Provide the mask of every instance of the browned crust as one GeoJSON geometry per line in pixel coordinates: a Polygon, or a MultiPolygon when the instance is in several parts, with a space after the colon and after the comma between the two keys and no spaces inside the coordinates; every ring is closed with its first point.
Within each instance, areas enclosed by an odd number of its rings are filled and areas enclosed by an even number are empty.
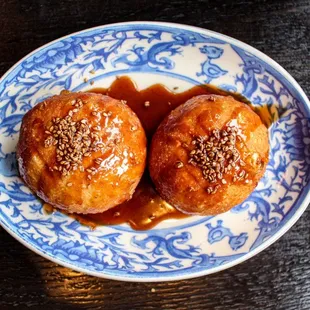
{"type": "Polygon", "coordinates": [[[17,157],[21,176],[30,189],[46,202],[58,208],[64,209],[68,212],[91,213],[102,212],[119,204],[129,199],[133,193],[145,169],[146,155],[146,137],[140,121],[133,111],[121,101],[100,94],[90,93],[73,93],[67,92],[50,98],[40,103],[26,113],[23,119],[20,134],[17,150],[17,157]],[[84,103],[83,107],[71,118],[76,121],[86,118],[92,127],[99,123],[91,113],[95,108],[100,112],[108,111],[112,114],[109,118],[101,117],[99,121],[102,128],[99,133],[103,142],[110,146],[100,151],[95,152],[89,157],[83,159],[84,172],[78,170],[71,173],[67,176],[61,176],[61,172],[51,169],[55,165],[56,155],[56,146],[44,147],[44,141],[47,137],[45,130],[51,126],[53,118],[64,118],[72,108],[71,101],[81,99],[84,103]],[[92,167],[96,158],[100,158],[105,160],[102,170],[89,178],[86,169],[92,167]]]}
{"type": "Polygon", "coordinates": [[[269,146],[267,129],[260,119],[258,115],[245,104],[237,101],[230,97],[210,95],[202,95],[193,98],[177,108],[161,123],[153,137],[151,145],[149,162],[150,174],[160,195],[171,204],[184,213],[204,215],[212,215],[224,212],[245,200],[254,189],[265,171],[268,161],[269,146]],[[207,188],[212,185],[203,176],[200,168],[188,163],[192,140],[198,136],[208,136],[213,128],[222,129],[231,119],[236,119],[246,137],[244,142],[246,151],[243,151],[241,156],[246,165],[244,169],[248,172],[250,181],[248,184],[241,182],[235,182],[228,178],[227,184],[221,186],[215,194],[208,194],[207,188]],[[183,162],[182,168],[178,168],[177,162],[183,162]]]}

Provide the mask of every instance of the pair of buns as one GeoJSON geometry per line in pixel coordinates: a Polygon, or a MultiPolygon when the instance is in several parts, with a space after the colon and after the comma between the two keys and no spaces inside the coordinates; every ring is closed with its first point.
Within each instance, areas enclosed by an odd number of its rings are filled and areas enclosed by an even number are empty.
{"type": "MultiPolygon", "coordinates": [[[[140,180],[146,165],[147,143],[145,133],[137,116],[124,102],[101,94],[64,92],[38,104],[25,115],[23,119],[17,153],[20,173],[26,184],[42,199],[57,208],[63,209],[68,212],[85,213],[97,213],[105,211],[131,198],[134,191],[140,180]]],[[[229,97],[210,95],[201,95],[193,98],[170,113],[159,127],[153,137],[149,153],[149,171],[156,188],[161,196],[180,211],[191,214],[209,215],[224,212],[241,202],[250,194],[265,171],[268,160],[269,147],[267,130],[259,118],[248,106],[229,97]]]]}

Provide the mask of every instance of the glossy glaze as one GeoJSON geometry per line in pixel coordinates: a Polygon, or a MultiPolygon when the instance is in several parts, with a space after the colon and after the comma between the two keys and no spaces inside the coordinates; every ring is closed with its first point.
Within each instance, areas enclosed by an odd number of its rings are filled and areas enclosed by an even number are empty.
{"type": "Polygon", "coordinates": [[[121,101],[99,94],[83,92],[73,93],[66,91],[45,100],[26,113],[23,118],[17,152],[20,174],[29,188],[46,202],[69,213],[81,213],[86,214],[103,212],[124,202],[131,198],[144,172],[146,161],[146,137],[140,121],[131,109],[121,101]],[[101,195],[104,187],[105,194],[101,195]]]}

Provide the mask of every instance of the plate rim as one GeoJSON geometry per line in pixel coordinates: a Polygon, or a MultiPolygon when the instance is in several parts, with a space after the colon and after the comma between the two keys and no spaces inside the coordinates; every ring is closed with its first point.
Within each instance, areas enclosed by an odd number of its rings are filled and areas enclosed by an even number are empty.
{"type": "MultiPolygon", "coordinates": [[[[160,276],[156,278],[141,277],[135,274],[134,277],[126,275],[121,276],[102,273],[86,269],[73,265],[58,258],[46,254],[44,250],[38,249],[33,245],[26,242],[23,238],[18,235],[0,218],[0,225],[14,238],[27,248],[39,255],[53,262],[76,271],[93,276],[113,280],[132,282],[161,282],[183,280],[204,276],[227,269],[244,262],[269,247],[281,237],[294,225],[304,212],[310,203],[310,191],[306,192],[301,192],[301,200],[300,205],[296,211],[278,231],[266,241],[253,250],[230,262],[223,265],[201,271],[193,272],[187,274],[168,276],[160,276]]],[[[26,59],[34,55],[42,49],[62,40],[79,34],[98,29],[102,29],[110,27],[132,25],[150,25],[168,27],[201,33],[209,34],[214,37],[219,39],[223,39],[228,43],[239,47],[259,58],[268,64],[284,77],[286,81],[290,83],[304,102],[303,106],[310,113],[310,102],[302,88],[286,69],[268,56],[257,49],[239,40],[223,34],[204,28],[178,23],[150,21],[131,21],[129,22],[123,22],[107,24],[89,28],[74,32],[51,41],[35,49],[23,57],[5,72],[0,79],[0,83],[15,69],[26,59]]]]}

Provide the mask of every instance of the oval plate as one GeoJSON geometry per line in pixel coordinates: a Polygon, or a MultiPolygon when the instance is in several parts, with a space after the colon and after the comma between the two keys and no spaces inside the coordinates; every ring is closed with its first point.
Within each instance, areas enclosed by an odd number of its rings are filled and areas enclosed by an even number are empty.
{"type": "Polygon", "coordinates": [[[270,245],[287,231],[301,215],[309,203],[310,198],[309,191],[310,162],[309,153],[310,138],[309,131],[309,101],[295,80],[281,67],[265,55],[244,43],[214,32],[189,26],[165,23],[135,22],[102,26],[72,34],[43,46],[24,58],[5,74],[0,82],[0,224],[15,238],[35,252],[61,265],[95,276],[128,281],[164,281],[190,278],[217,272],[246,260],[270,245]],[[117,75],[129,75],[141,89],[159,81],[171,89],[177,85],[180,92],[196,84],[209,83],[225,89],[241,93],[264,111],[273,123],[269,129],[270,137],[270,160],[265,175],[253,193],[245,202],[226,213],[212,217],[192,217],[187,219],[163,222],[154,229],[142,232],[133,231],[126,225],[102,227],[93,230],[58,212],[48,215],[43,212],[42,204],[22,183],[16,168],[15,152],[21,120],[26,111],[45,98],[58,93],[65,88],[73,91],[109,86],[117,75]]]}

